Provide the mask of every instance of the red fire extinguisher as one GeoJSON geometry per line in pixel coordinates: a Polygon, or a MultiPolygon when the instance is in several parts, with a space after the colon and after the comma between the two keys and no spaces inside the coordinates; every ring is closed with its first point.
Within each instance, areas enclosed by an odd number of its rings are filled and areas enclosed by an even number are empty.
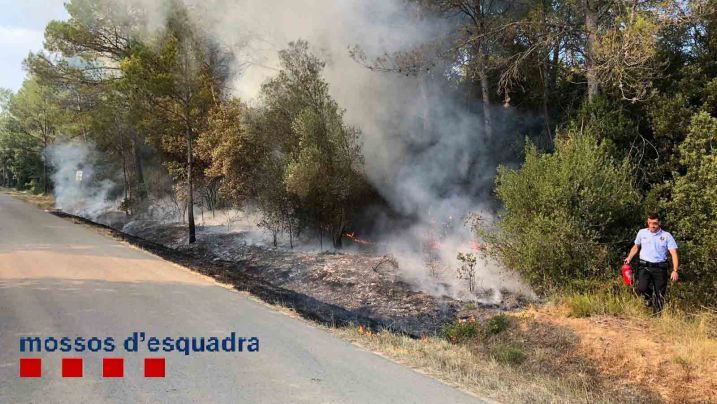
{"type": "Polygon", "coordinates": [[[631,266],[628,264],[624,264],[621,269],[622,275],[623,280],[626,285],[631,286],[633,283],[633,272],[631,266]]]}

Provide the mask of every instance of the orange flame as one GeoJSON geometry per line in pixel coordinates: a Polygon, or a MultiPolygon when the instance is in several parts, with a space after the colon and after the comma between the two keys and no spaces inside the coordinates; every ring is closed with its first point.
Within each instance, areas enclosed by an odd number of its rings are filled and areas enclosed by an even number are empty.
{"type": "Polygon", "coordinates": [[[354,242],[358,244],[369,245],[375,244],[376,243],[367,240],[363,240],[356,237],[355,232],[348,232],[343,234],[345,235],[345,236],[354,242]]]}

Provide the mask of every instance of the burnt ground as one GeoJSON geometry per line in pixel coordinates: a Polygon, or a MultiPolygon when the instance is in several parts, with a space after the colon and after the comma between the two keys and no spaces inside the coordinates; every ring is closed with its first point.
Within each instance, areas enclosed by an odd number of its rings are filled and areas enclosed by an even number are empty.
{"type": "Polygon", "coordinates": [[[415,337],[437,334],[445,324],[460,318],[484,318],[497,312],[523,305],[519,298],[508,295],[500,305],[483,305],[472,302],[462,302],[446,296],[436,297],[414,289],[400,278],[396,261],[389,256],[377,256],[366,253],[309,252],[249,244],[242,233],[222,233],[198,232],[197,243],[186,245],[186,228],[178,224],[143,223],[139,226],[131,226],[128,234],[119,230],[121,222],[108,220],[114,227],[62,212],[52,212],[57,216],[68,217],[83,223],[104,228],[113,235],[162,257],[233,286],[238,290],[247,291],[267,302],[291,307],[304,317],[331,325],[361,324],[374,329],[384,328],[415,337]]]}

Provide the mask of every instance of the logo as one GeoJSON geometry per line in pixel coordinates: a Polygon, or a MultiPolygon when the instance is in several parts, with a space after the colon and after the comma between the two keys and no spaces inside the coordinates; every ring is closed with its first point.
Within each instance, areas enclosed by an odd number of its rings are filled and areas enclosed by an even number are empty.
{"type": "Polygon", "coordinates": [[[660,238],[660,241],[664,241],[665,239],[664,235],[663,237],[662,235],[660,238]]]}

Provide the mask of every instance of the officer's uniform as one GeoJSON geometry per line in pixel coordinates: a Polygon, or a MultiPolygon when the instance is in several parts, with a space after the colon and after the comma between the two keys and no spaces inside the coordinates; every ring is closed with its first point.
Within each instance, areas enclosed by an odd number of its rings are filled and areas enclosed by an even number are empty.
{"type": "Polygon", "coordinates": [[[637,292],[641,294],[650,305],[654,296],[653,311],[658,312],[662,310],[668,282],[669,278],[668,270],[669,266],[667,259],[667,254],[670,249],[677,249],[678,247],[673,237],[670,233],[660,229],[653,234],[647,227],[638,231],[635,241],[636,245],[640,246],[638,279],[637,292]]]}

